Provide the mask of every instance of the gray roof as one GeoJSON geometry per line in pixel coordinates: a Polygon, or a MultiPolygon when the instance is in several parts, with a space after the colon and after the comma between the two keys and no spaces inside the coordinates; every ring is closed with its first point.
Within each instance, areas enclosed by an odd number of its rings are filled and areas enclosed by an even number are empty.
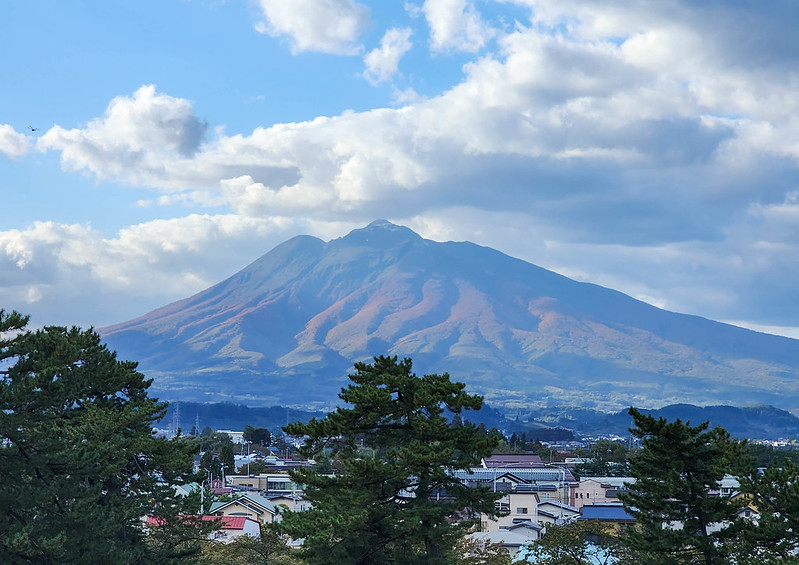
{"type": "Polygon", "coordinates": [[[507,547],[520,547],[530,543],[531,539],[530,537],[519,533],[506,530],[499,530],[491,532],[478,532],[470,534],[469,537],[476,541],[486,542],[492,544],[500,544],[507,547]]]}
{"type": "Polygon", "coordinates": [[[520,529],[531,529],[539,532],[545,529],[540,525],[529,520],[518,522],[504,528],[509,531],[512,531],[520,529]]]}
{"type": "Polygon", "coordinates": [[[209,512],[214,513],[231,504],[237,502],[247,505],[253,505],[274,515],[278,513],[279,511],[276,505],[268,499],[258,494],[252,492],[248,492],[242,496],[229,501],[218,501],[213,503],[210,508],[209,512]]]}
{"type": "Polygon", "coordinates": [[[539,455],[523,453],[525,454],[495,454],[482,460],[485,468],[542,468],[544,464],[539,455]]]}
{"type": "Polygon", "coordinates": [[[499,479],[503,474],[508,473],[526,482],[531,483],[535,481],[543,481],[551,483],[556,482],[576,482],[570,471],[566,469],[544,467],[540,468],[477,468],[473,467],[469,471],[457,470],[452,472],[453,475],[464,481],[490,482],[499,479]]]}

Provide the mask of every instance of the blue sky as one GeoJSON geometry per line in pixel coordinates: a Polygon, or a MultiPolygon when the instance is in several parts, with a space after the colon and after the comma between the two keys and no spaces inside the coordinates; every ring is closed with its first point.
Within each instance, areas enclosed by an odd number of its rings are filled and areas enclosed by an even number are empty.
{"type": "Polygon", "coordinates": [[[34,324],[74,324],[99,327],[129,319],[223,280],[285,239],[304,232],[329,240],[381,217],[404,225],[433,240],[473,240],[574,278],[607,286],[668,309],[799,338],[799,44],[794,30],[799,4],[786,0],[765,3],[752,1],[430,0],[391,2],[344,0],[252,0],[30,1],[0,0],[0,187],[3,205],[0,227],[0,307],[30,313],[34,324]]]}

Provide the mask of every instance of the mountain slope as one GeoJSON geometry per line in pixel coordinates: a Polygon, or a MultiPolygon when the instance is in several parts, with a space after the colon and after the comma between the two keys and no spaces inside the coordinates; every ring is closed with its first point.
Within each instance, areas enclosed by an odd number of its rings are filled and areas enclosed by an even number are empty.
{"type": "Polygon", "coordinates": [[[332,405],[354,362],[385,353],[413,357],[417,373],[448,372],[497,404],[517,406],[557,402],[605,409],[684,402],[700,404],[772,404],[789,409],[799,408],[799,341],[762,334],[696,317],[667,312],[608,289],[569,279],[488,248],[466,243],[428,241],[406,228],[379,221],[328,243],[306,235],[290,239],[228,279],[192,297],[163,307],[139,318],[100,330],[108,344],[124,358],[137,359],[163,396],[188,400],[233,400],[262,405],[278,403],[312,406],[332,405]]]}

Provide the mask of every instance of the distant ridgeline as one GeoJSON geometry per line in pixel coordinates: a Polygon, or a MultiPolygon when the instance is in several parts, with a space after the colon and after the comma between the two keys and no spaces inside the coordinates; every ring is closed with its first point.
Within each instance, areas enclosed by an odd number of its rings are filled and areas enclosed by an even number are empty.
{"type": "MultiPolygon", "coordinates": [[[[170,401],[166,416],[157,424],[163,428],[169,424],[173,426],[177,423],[184,434],[189,434],[192,428],[199,422],[199,432],[207,426],[216,429],[242,430],[247,425],[267,428],[274,432],[288,424],[297,421],[308,422],[312,417],[323,418],[328,412],[302,410],[283,406],[261,407],[253,407],[232,403],[203,403],[179,401],[170,401]]],[[[507,420],[500,411],[485,405],[478,413],[469,411],[462,414],[463,419],[477,425],[482,424],[488,429],[495,427],[502,431],[529,430],[523,424],[507,420]]],[[[529,437],[538,437],[542,440],[556,439],[557,434],[563,435],[564,430],[549,430],[543,429],[529,437]]]]}
{"type": "MultiPolygon", "coordinates": [[[[762,406],[738,407],[720,405],[703,407],[687,404],[675,404],[656,409],[648,409],[638,408],[644,413],[650,413],[657,418],[662,417],[670,421],[677,419],[697,425],[709,420],[710,427],[722,426],[735,438],[764,439],[799,438],[799,419],[789,412],[767,405],[762,406]]],[[[520,415],[520,419],[538,423],[540,425],[556,426],[575,430],[576,435],[616,434],[622,436],[629,435],[628,429],[632,425],[632,421],[626,410],[610,414],[582,408],[572,408],[560,407],[537,409],[525,415],[520,415]]]]}
{"type": "MultiPolygon", "coordinates": [[[[563,441],[586,435],[615,434],[623,437],[627,435],[632,421],[626,410],[611,414],[583,408],[552,407],[536,409],[526,413],[516,412],[512,418],[485,404],[481,411],[462,413],[463,419],[477,425],[482,424],[488,429],[495,427],[506,435],[525,433],[530,440],[551,441],[563,441]]],[[[711,406],[703,407],[686,404],[676,404],[653,410],[640,409],[645,413],[672,421],[678,418],[696,425],[708,420],[711,427],[722,426],[734,437],[756,439],[799,438],[799,418],[786,411],[769,406],[740,407],[726,406],[711,406]]],[[[264,407],[252,407],[231,403],[173,402],[159,425],[175,424],[176,412],[184,434],[188,434],[199,420],[199,433],[203,428],[243,430],[246,425],[268,428],[275,433],[288,423],[325,417],[326,412],[315,412],[280,406],[264,407]]]]}
{"type": "Polygon", "coordinates": [[[243,430],[246,425],[266,428],[272,431],[277,431],[288,423],[299,421],[306,422],[314,417],[319,418],[324,417],[326,413],[306,411],[281,406],[263,407],[252,407],[231,403],[204,403],[177,401],[170,401],[166,415],[157,425],[164,428],[168,425],[180,427],[185,436],[199,423],[198,434],[207,426],[215,430],[221,429],[230,430],[243,430]]]}

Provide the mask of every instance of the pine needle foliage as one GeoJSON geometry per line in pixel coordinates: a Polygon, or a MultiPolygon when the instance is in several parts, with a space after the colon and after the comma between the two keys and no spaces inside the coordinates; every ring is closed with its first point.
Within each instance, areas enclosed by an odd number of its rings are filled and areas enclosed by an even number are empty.
{"type": "Polygon", "coordinates": [[[465,393],[465,385],[451,381],[448,374],[418,377],[412,373],[412,360],[381,356],[374,359],[374,363],[357,363],[349,385],[338,395],[348,407],[339,408],[323,419],[291,424],[283,429],[288,434],[306,438],[302,451],[306,457],[328,451],[342,471],[334,475],[323,475],[312,469],[301,469],[291,474],[303,486],[313,509],[299,513],[286,513],[279,529],[296,539],[304,539],[302,555],[311,564],[424,564],[453,563],[453,547],[480,512],[493,513],[496,496],[485,489],[467,488],[450,471],[469,468],[491,453],[496,437],[479,433],[474,426],[451,426],[447,415],[482,408],[482,397],[465,393]]]}

